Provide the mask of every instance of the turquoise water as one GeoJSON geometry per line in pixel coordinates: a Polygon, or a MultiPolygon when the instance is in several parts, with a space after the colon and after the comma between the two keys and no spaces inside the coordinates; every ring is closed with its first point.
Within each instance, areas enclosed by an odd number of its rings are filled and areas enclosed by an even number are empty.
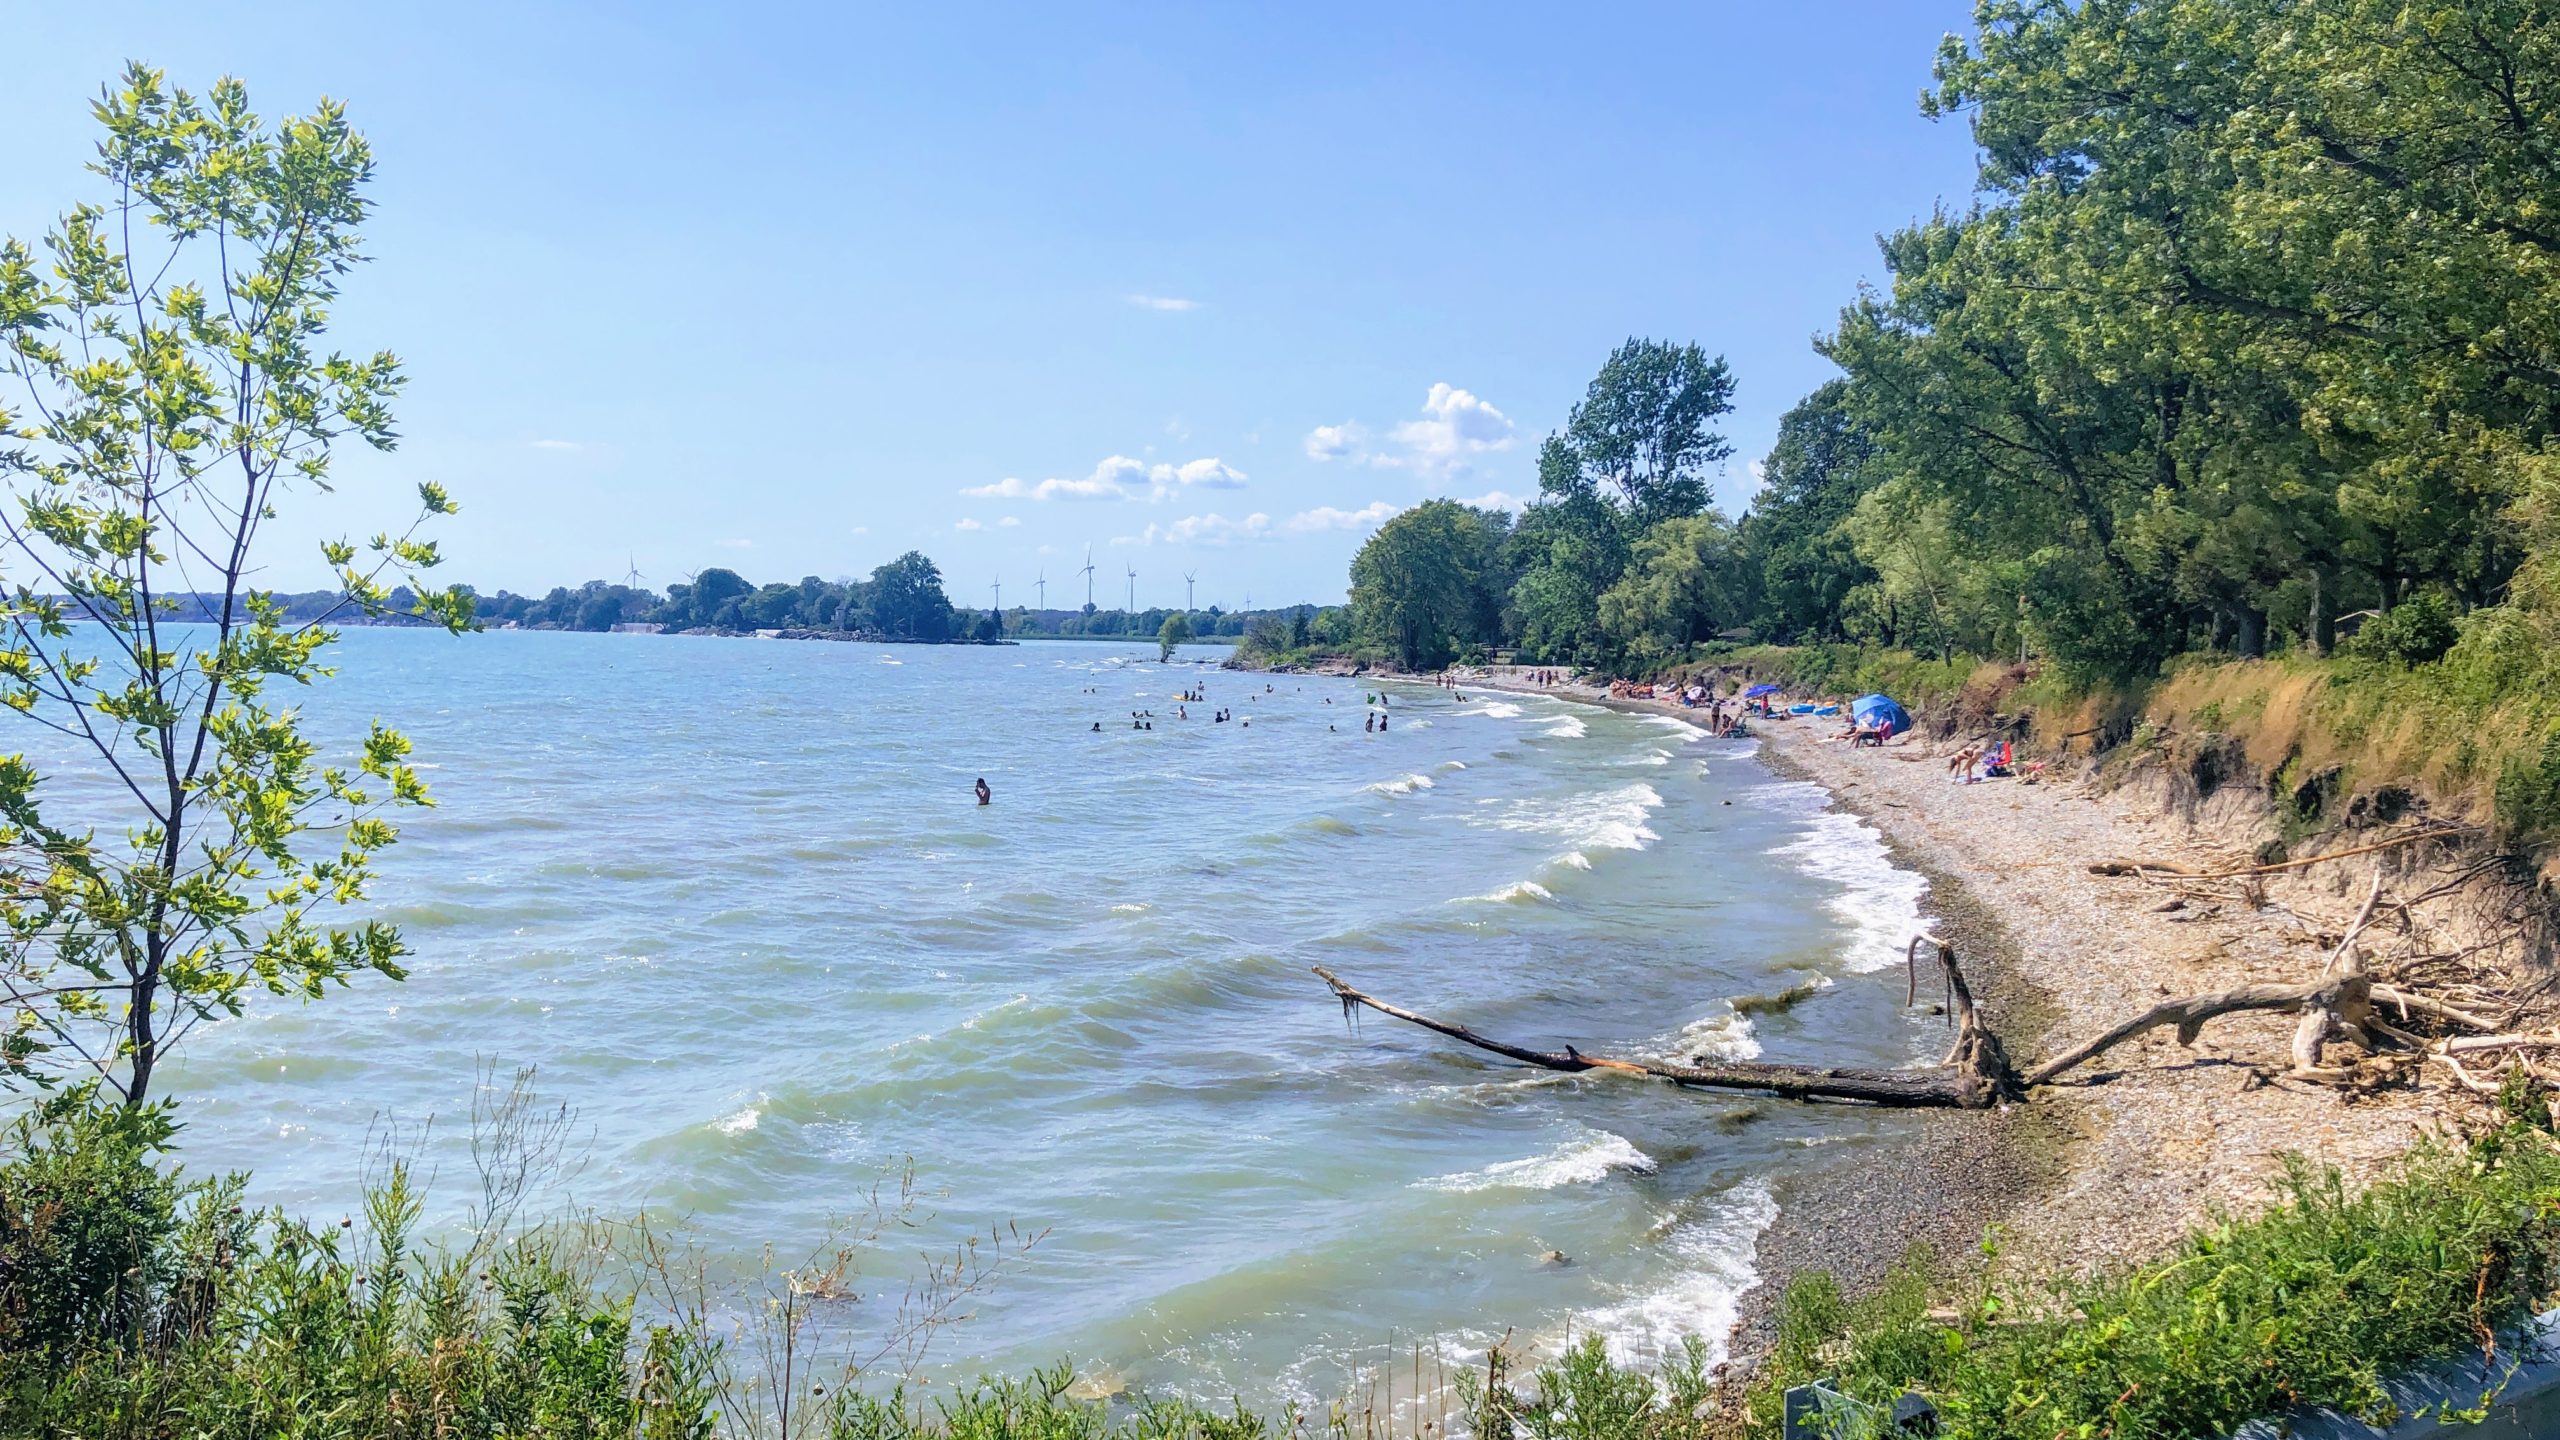
{"type": "Polygon", "coordinates": [[[682,1218],[711,1251],[800,1246],[908,1156],[938,1217],[892,1241],[881,1272],[971,1230],[1012,1222],[1050,1235],[933,1353],[950,1370],[1075,1358],[1147,1386],[1261,1398],[1334,1394],[1351,1362],[1435,1335],[1454,1353],[1511,1329],[1536,1340],[1597,1327],[1633,1356],[1725,1326],[1780,1180],[1899,1121],[1522,1070],[1373,1015],[1353,1029],[1308,967],[1322,963],[1380,995],[1511,1038],[1637,1051],[1896,1064],[1943,1040],[1900,1010],[1899,951],[1922,891],[1858,822],[1689,726],[1553,700],[1390,686],[1391,730],[1364,735],[1362,683],[1157,666],[1149,648],[1061,643],[978,649],[606,636],[352,631],[306,710],[322,734],[349,737],[375,712],[408,729],[439,800],[387,858],[377,895],[418,952],[406,984],[373,981],[317,1004],[273,1000],[195,1037],[179,1065],[192,1166],[253,1168],[258,1198],[325,1215],[345,1209],[373,1136],[394,1127],[436,1175],[441,1219],[476,1194],[466,1138],[478,1060],[539,1065],[542,1093],[576,1107],[585,1160],[565,1189],[579,1204],[682,1218]],[[1744,1020],[1727,1002],[1814,979],[1826,987],[1792,1011],[1744,1020]],[[1181,721],[1172,694],[1191,681],[1210,695],[1181,721]]]}

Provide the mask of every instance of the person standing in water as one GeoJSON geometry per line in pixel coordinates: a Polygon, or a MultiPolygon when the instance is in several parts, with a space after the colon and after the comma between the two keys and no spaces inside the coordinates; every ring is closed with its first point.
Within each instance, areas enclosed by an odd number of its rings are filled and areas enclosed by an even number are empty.
{"type": "Polygon", "coordinates": [[[985,806],[991,803],[992,793],[989,784],[982,776],[975,781],[975,792],[978,805],[985,806]]]}

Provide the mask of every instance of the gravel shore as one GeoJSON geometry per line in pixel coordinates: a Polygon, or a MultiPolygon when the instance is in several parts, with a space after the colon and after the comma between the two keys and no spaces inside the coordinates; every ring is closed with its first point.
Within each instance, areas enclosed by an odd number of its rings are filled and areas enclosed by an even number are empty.
{"type": "MultiPolygon", "coordinates": [[[[1829,1268],[1854,1290],[1921,1243],[1955,1266],[1970,1264],[1987,1226],[2002,1227],[2008,1262],[2033,1272],[2065,1274],[2156,1254],[2218,1211],[2248,1211],[2270,1200],[2292,1154],[2364,1177],[2453,1120],[2463,1104],[2432,1088],[2356,1092],[2284,1078],[2291,1016],[2241,1015],[2214,1022],[2191,1049],[2156,1031],[2000,1112],[1933,1114],[1904,1144],[1795,1183],[1759,1247],[1760,1288],[1747,1304],[1735,1352],[1747,1356],[1765,1336],[1773,1295],[1791,1274],[1829,1268]]],[[[2106,792],[2077,777],[1956,784],[1943,760],[1956,746],[1907,735],[1880,750],[1831,741],[1839,720],[1753,721],[1764,764],[1816,783],[1884,833],[1897,859],[1930,879],[1926,913],[1953,940],[1990,1020],[2021,1067],[2178,994],[2311,978],[2326,958],[2316,934],[2208,906],[2166,909],[2163,894],[2135,880],[2091,875],[2089,862],[2121,855],[2163,857],[2208,866],[2243,862],[2271,832],[2264,814],[2239,801],[2198,812],[2140,784],[2106,792]]],[[[2336,863],[2288,878],[2287,904],[2340,929],[2360,898],[2364,871],[2336,863]]],[[[1535,687],[1516,675],[1469,675],[1466,684],[1550,694],[1632,710],[1689,715],[1672,703],[1614,700],[1587,687],[1535,687]]]]}

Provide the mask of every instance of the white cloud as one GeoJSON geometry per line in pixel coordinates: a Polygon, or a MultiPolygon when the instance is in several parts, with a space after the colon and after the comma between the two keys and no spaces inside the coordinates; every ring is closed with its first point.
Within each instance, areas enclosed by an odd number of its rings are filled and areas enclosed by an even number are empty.
{"type": "Polygon", "coordinates": [[[985,499],[1058,500],[1166,499],[1186,489],[1239,489],[1249,481],[1247,475],[1215,457],[1203,457],[1180,464],[1155,463],[1117,453],[1099,462],[1090,474],[1080,479],[1048,478],[1033,484],[1011,476],[991,484],[963,488],[962,496],[985,499]]]}
{"type": "Polygon", "coordinates": [[[857,526],[851,527],[850,534],[857,536],[866,536],[869,532],[867,526],[857,526]]]}
{"type": "Polygon", "coordinates": [[[1318,426],[1306,436],[1303,449],[1309,458],[1320,462],[1353,457],[1358,450],[1363,437],[1359,427],[1348,422],[1341,425],[1318,426]]]}
{"type": "Polygon", "coordinates": [[[1292,533],[1302,534],[1336,530],[1363,530],[1383,523],[1406,507],[1380,499],[1358,510],[1348,511],[1329,506],[1320,507],[1299,513],[1288,521],[1285,528],[1292,533]]]}
{"type": "Polygon", "coordinates": [[[1007,528],[1018,527],[1021,523],[1019,516],[1007,515],[1000,518],[997,523],[1000,528],[1007,528]]]}
{"type": "Polygon", "coordinates": [[[1366,429],[1355,422],[1315,427],[1304,439],[1305,454],[1318,462],[1342,460],[1351,463],[1410,470],[1428,482],[1440,483],[1466,472],[1475,459],[1509,449],[1516,441],[1516,427],[1507,415],[1471,392],[1443,382],[1432,385],[1423,404],[1423,417],[1392,425],[1382,443],[1371,445],[1366,429]]]}
{"type": "Polygon", "coordinates": [[[1156,466],[1156,477],[1162,484],[1165,471],[1171,467],[1173,480],[1181,486],[1214,489],[1239,489],[1245,486],[1249,477],[1213,456],[1190,461],[1178,467],[1156,466]]]}
{"type": "Polygon", "coordinates": [[[1483,509],[1520,511],[1524,509],[1532,502],[1529,497],[1518,496],[1502,490],[1496,489],[1479,496],[1462,499],[1460,503],[1483,509]]]}
{"type": "Polygon", "coordinates": [[[1145,309],[1161,312],[1187,312],[1198,308],[1199,302],[1185,298],[1133,293],[1123,297],[1126,303],[1145,309]]]}
{"type": "Polygon", "coordinates": [[[960,494],[974,498],[1022,499],[1041,501],[1058,500],[1094,500],[1123,498],[1123,492],[1114,484],[1098,478],[1074,480],[1051,478],[1032,484],[1015,477],[1007,477],[993,484],[964,488],[960,494]]]}
{"type": "Polygon", "coordinates": [[[1191,546],[1221,547],[1247,541],[1269,538],[1273,534],[1270,516],[1256,511],[1237,520],[1214,512],[1183,517],[1163,524],[1151,523],[1137,534],[1114,537],[1109,543],[1114,546],[1146,546],[1160,543],[1191,546]]]}
{"type": "Polygon", "coordinates": [[[955,524],[955,530],[963,532],[977,531],[983,528],[980,522],[973,518],[962,518],[955,524]]]}
{"type": "Polygon", "coordinates": [[[1468,391],[1437,382],[1430,389],[1424,405],[1425,419],[1400,422],[1390,433],[1390,441],[1402,453],[1378,456],[1372,463],[1403,466],[1434,479],[1464,468],[1474,457],[1507,449],[1515,439],[1513,423],[1505,414],[1468,391]]]}
{"type": "Polygon", "coordinates": [[[715,542],[719,548],[741,550],[752,548],[754,542],[750,539],[740,538],[720,539],[715,542]]]}
{"type": "Polygon", "coordinates": [[[580,443],[565,440],[544,438],[531,441],[530,448],[549,451],[574,452],[584,448],[580,443]]]}

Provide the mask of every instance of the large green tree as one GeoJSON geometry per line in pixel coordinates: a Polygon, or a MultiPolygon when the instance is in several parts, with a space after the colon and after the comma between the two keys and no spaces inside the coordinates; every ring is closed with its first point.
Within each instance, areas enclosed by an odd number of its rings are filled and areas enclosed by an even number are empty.
{"type": "MultiPolygon", "coordinates": [[[[271,699],[326,676],[327,615],[391,612],[394,575],[415,618],[459,630],[471,623],[469,597],[423,584],[439,553],[411,530],[322,546],[339,594],[323,618],[294,624],[257,580],[275,561],[267,524],[286,507],[330,487],[340,441],[389,451],[401,368],[393,355],[332,350],[327,325],[344,280],[360,262],[373,156],[334,102],[269,126],[251,111],[245,87],[227,78],[199,96],[136,64],[99,99],[98,198],[73,206],[36,247],[0,242],[0,348],[10,389],[0,395],[0,481],[6,488],[0,703],[49,733],[45,759],[0,758],[0,989],[10,1009],[0,1040],[0,1084],[95,1083],[136,1108],[152,1100],[168,1050],[206,1019],[237,1014],[257,992],[315,998],[368,972],[398,978],[406,944],[387,920],[339,918],[365,903],[376,856],[397,837],[390,811],[428,803],[402,735],[378,723],[351,748],[308,735],[295,708],[271,699]],[[76,768],[104,775],[104,787],[46,783],[76,768]]],[[[419,520],[453,510],[441,487],[418,486],[419,520]]]]}
{"type": "Polygon", "coordinates": [[[910,551],[875,569],[870,580],[868,617],[873,628],[893,637],[933,641],[947,640],[953,632],[953,611],[943,587],[941,574],[934,562],[920,552],[910,551]]]}
{"type": "Polygon", "coordinates": [[[1351,603],[1362,639],[1385,650],[1406,670],[1434,669],[1449,663],[1465,646],[1494,644],[1499,638],[1502,580],[1501,557],[1509,525],[1508,515],[1443,499],[1425,502],[1388,520],[1360,549],[1351,566],[1351,603]]]}

